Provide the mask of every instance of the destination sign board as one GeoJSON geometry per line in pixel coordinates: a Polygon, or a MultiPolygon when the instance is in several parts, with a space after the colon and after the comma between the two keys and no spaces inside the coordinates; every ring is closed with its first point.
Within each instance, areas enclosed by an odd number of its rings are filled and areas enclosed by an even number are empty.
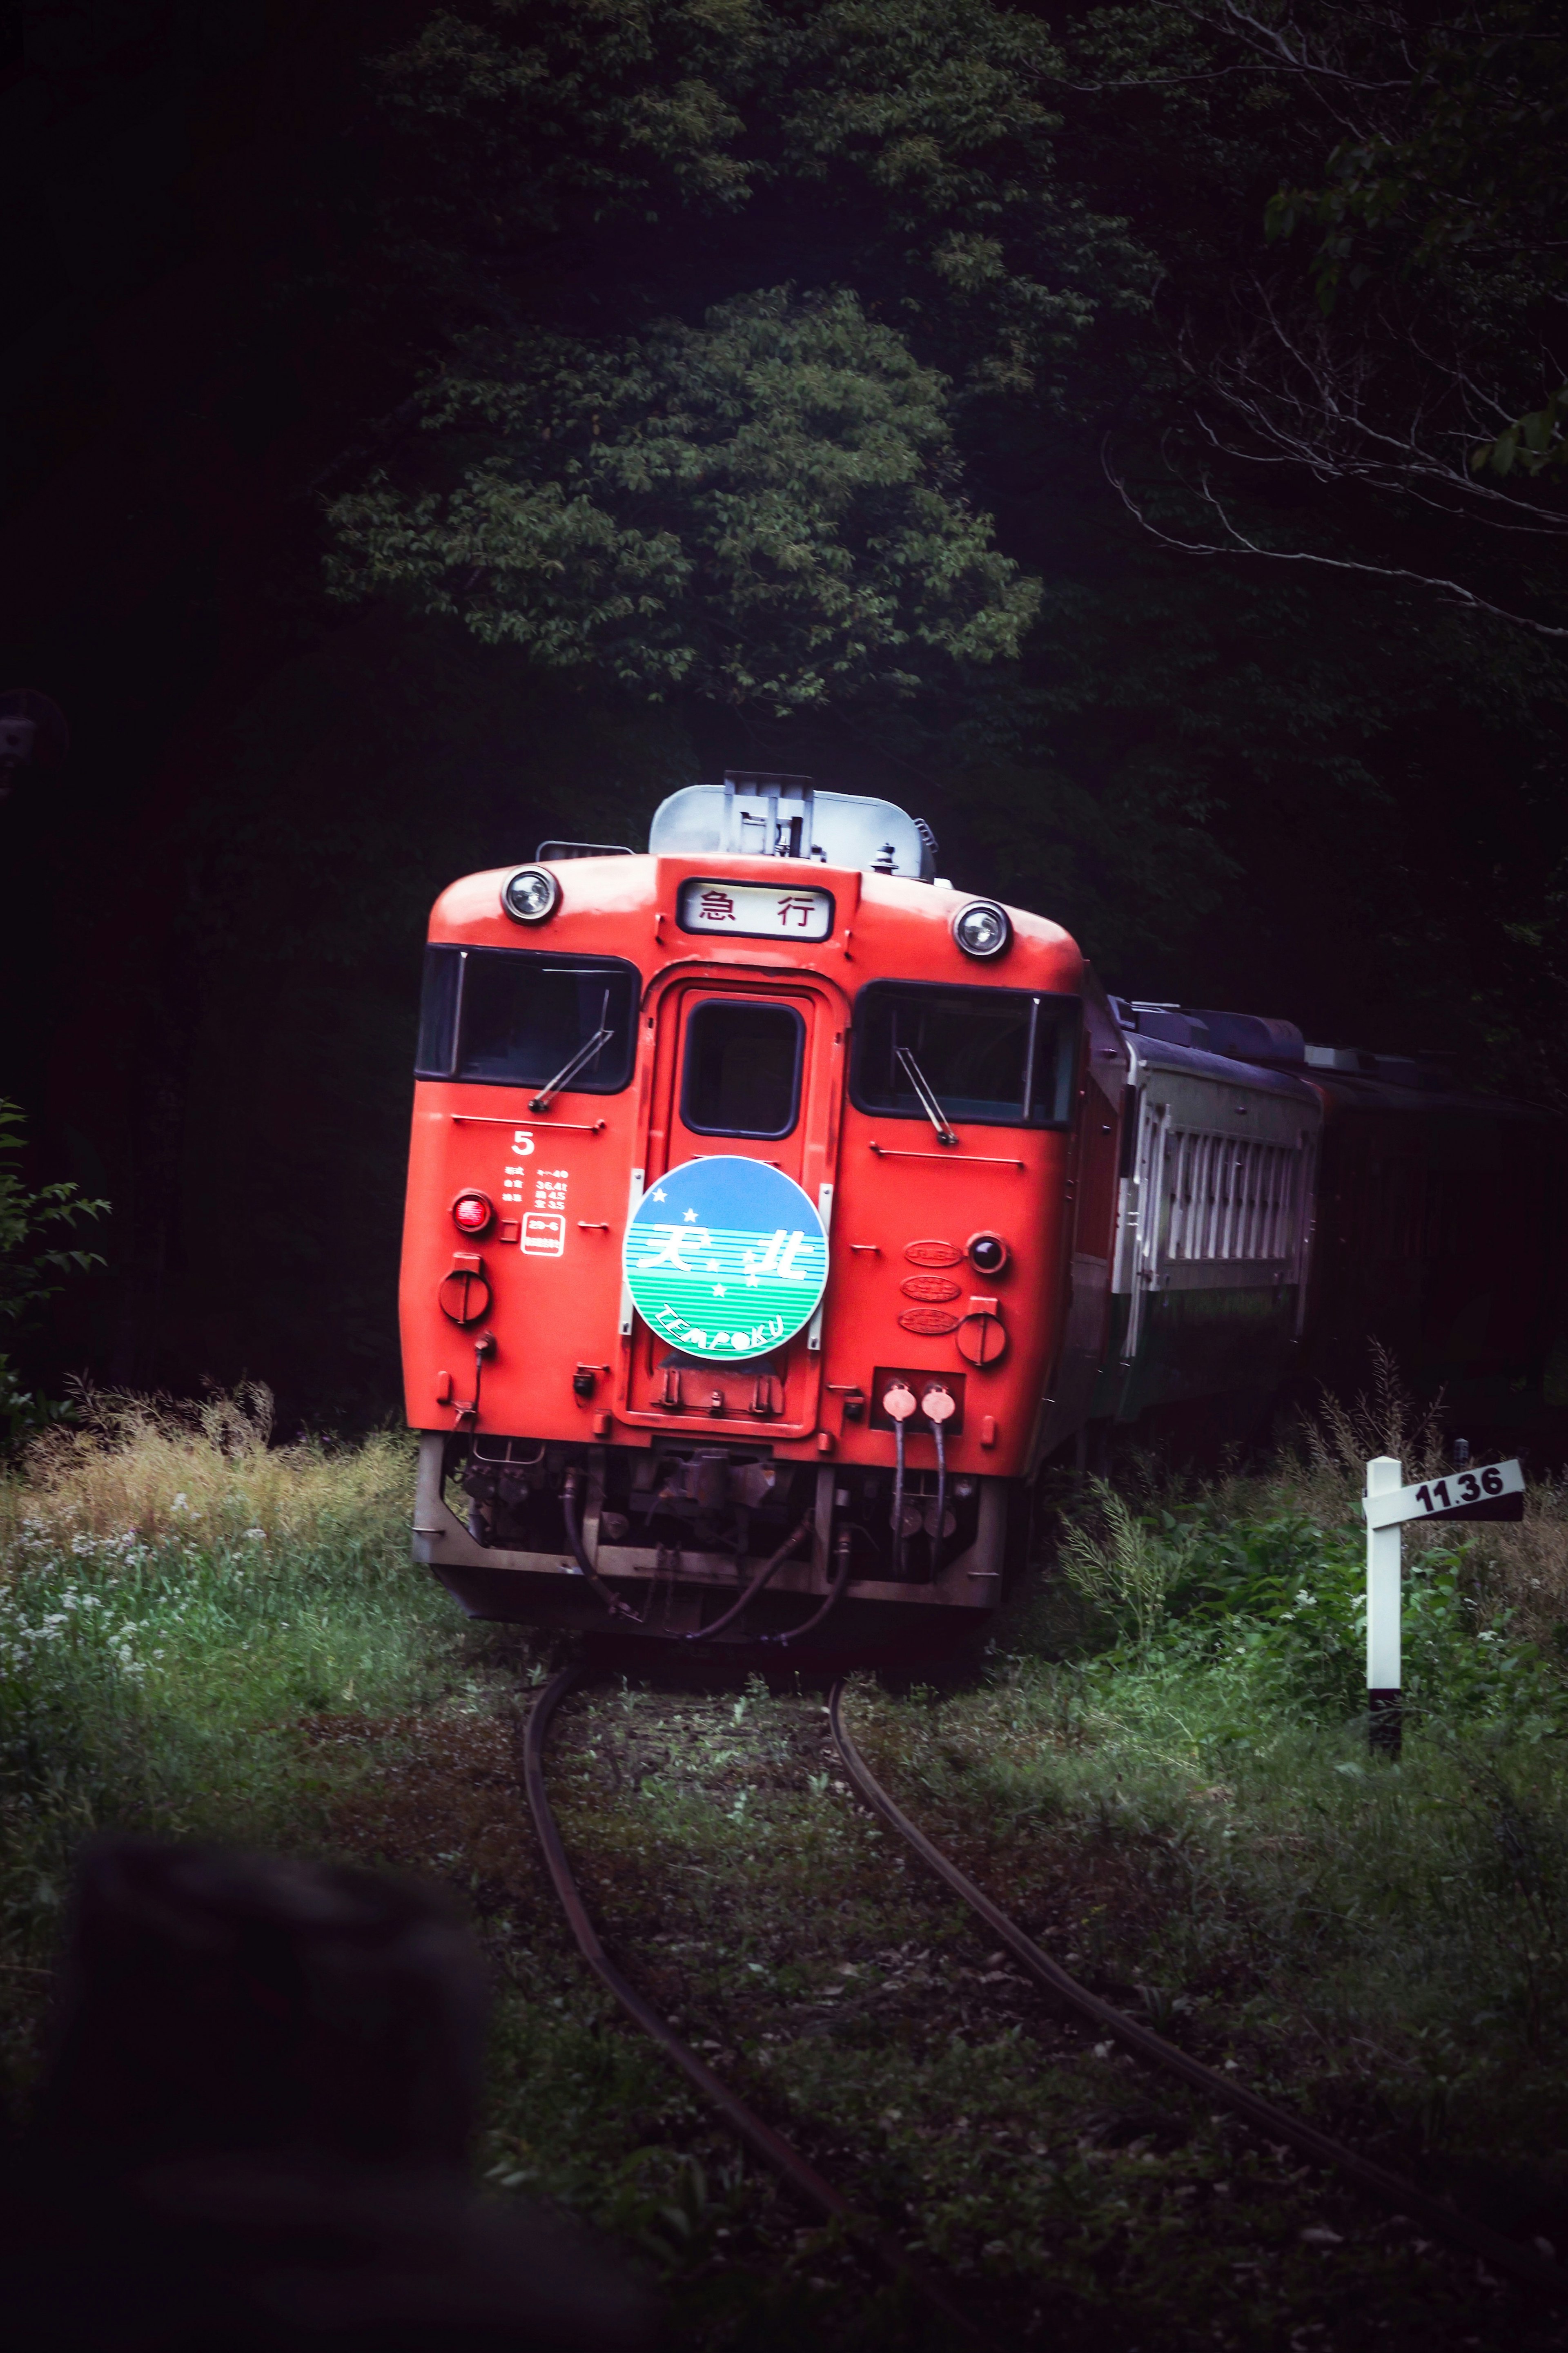
{"type": "Polygon", "coordinates": [[[679,922],[685,931],[817,941],[828,936],[833,926],[834,901],[829,891],[811,886],[755,885],[725,879],[694,879],[681,884],[678,902],[679,922]]]}

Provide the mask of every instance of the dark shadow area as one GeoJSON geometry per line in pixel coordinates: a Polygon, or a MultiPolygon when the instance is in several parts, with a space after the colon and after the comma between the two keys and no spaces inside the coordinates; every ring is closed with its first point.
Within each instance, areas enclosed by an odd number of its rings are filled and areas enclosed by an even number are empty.
{"type": "Polygon", "coordinates": [[[82,1864],[48,2058],[28,2133],[10,2158],[0,2269],[7,2344],[27,2353],[224,2348],[543,2348],[615,2353],[650,2342],[651,2311],[605,2253],[558,2213],[476,2196],[468,2168],[478,2118],[488,1996],[478,1947],[452,1900],[421,1883],[271,1858],[120,1839],[92,1848],[82,1864]]]}

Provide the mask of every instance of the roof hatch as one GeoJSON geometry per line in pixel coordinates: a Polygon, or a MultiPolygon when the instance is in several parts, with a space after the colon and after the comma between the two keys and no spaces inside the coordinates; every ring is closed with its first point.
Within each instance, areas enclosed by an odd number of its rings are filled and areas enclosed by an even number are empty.
{"type": "Polygon", "coordinates": [[[803,858],[838,867],[928,881],[933,879],[936,841],[928,826],[886,800],[819,789],[808,776],[730,771],[721,785],[693,785],[678,791],[660,805],[651,823],[648,847],[651,853],[803,858]]]}

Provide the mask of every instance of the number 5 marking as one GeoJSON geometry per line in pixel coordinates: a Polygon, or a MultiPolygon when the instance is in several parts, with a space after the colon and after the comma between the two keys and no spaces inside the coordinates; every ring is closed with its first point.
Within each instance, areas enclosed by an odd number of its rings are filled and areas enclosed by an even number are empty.
{"type": "Polygon", "coordinates": [[[532,1155],[535,1149],[535,1140],[532,1133],[525,1130],[514,1131],[514,1141],[511,1148],[514,1155],[521,1156],[527,1156],[532,1155]]]}

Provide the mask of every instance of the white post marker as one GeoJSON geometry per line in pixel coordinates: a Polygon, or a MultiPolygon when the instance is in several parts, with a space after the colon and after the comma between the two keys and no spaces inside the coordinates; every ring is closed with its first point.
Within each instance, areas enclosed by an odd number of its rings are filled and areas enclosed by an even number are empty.
{"type": "Polygon", "coordinates": [[[1367,1682],[1370,1744],[1397,1757],[1401,1745],[1401,1614],[1402,1525],[1419,1520],[1517,1520],[1522,1518],[1525,1482],[1519,1460],[1470,1467],[1463,1440],[1455,1449],[1462,1457],[1459,1468],[1424,1482],[1404,1485],[1402,1463],[1395,1458],[1373,1458],[1367,1462],[1363,1512],[1367,1525],[1367,1682]]]}
{"type": "Polygon", "coordinates": [[[1370,1744],[1397,1756],[1400,1746],[1401,1627],[1402,1542],[1399,1524],[1373,1525],[1373,1506],[1402,1489],[1403,1467],[1399,1459],[1384,1457],[1368,1461],[1363,1508],[1368,1521],[1367,1547],[1366,1671],[1370,1744]]]}

